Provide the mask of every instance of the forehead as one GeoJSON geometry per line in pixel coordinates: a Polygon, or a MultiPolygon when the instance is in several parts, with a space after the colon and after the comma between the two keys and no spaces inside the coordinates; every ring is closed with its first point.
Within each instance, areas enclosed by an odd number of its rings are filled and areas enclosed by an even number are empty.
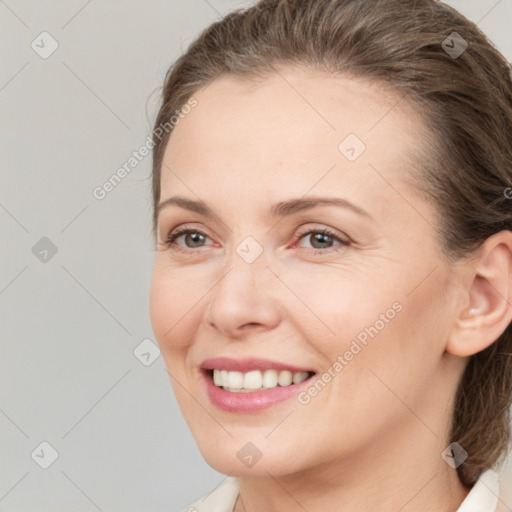
{"type": "Polygon", "coordinates": [[[300,68],[283,68],[263,79],[254,80],[231,76],[222,76],[194,94],[197,104],[175,127],[165,150],[161,184],[162,198],[176,190],[187,191],[187,187],[199,191],[236,189],[241,193],[254,191],[261,186],[278,200],[278,190],[285,188],[293,193],[303,196],[322,175],[334,166],[337,170],[322,180],[322,187],[329,188],[335,184],[355,188],[377,182],[375,169],[387,173],[404,173],[421,142],[423,126],[418,113],[396,93],[381,85],[347,76],[333,76],[323,72],[300,68]],[[179,179],[186,176],[186,183],[179,179]]]}

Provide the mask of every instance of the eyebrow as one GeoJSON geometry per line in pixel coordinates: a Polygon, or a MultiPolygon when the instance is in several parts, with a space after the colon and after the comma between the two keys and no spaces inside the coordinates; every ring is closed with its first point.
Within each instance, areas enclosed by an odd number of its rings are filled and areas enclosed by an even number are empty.
{"type": "MultiPolygon", "coordinates": [[[[351,210],[360,215],[372,219],[370,214],[358,206],[345,199],[336,197],[314,197],[307,199],[301,198],[288,200],[274,204],[271,208],[270,213],[271,217],[282,217],[291,215],[298,212],[313,208],[320,205],[328,205],[346,208],[351,210]]],[[[178,196],[174,196],[159,203],[157,207],[157,217],[161,210],[171,205],[175,205],[209,218],[217,217],[213,210],[207,206],[204,202],[190,199],[178,196]]]]}

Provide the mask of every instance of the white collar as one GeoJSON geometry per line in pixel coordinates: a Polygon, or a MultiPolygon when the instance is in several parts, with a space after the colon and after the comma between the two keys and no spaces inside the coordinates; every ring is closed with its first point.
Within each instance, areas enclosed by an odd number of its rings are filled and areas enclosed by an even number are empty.
{"type": "MultiPolygon", "coordinates": [[[[499,474],[492,470],[486,470],[481,475],[461,505],[456,512],[496,512],[499,499],[500,488],[499,481],[499,474]]],[[[226,477],[222,483],[210,493],[197,500],[181,512],[232,512],[239,492],[239,487],[237,478],[233,477],[226,477]]]]}
{"type": "Polygon", "coordinates": [[[486,470],[481,475],[459,508],[456,512],[495,512],[497,508],[499,499],[500,491],[499,477],[498,473],[492,470],[486,470]]]}

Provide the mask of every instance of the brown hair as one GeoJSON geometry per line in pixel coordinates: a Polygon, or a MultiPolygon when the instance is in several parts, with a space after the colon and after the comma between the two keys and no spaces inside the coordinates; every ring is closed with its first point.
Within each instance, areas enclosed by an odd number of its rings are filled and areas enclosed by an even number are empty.
{"type": "MultiPolygon", "coordinates": [[[[168,71],[163,87],[162,104],[155,122],[155,130],[166,123],[197,91],[223,74],[255,76],[274,72],[274,64],[305,65],[335,73],[343,73],[387,84],[413,104],[422,115],[430,134],[421,151],[422,172],[417,182],[419,190],[433,200],[439,214],[438,236],[445,254],[453,259],[469,256],[491,235],[502,230],[512,230],[512,200],[507,192],[512,185],[512,84],[509,64],[477,27],[455,10],[436,0],[263,0],[248,9],[235,11],[205,29],[168,71]],[[460,56],[453,51],[464,49],[464,40],[468,46],[460,56]]],[[[457,470],[463,485],[473,486],[483,469],[499,468],[505,459],[510,445],[510,407],[512,398],[512,329],[511,323],[499,339],[488,348],[470,358],[456,394],[450,440],[460,444],[470,456],[457,470]]],[[[163,136],[153,136],[153,234],[157,225],[156,208],[160,200],[160,177],[163,154],[172,129],[163,136]]]]}

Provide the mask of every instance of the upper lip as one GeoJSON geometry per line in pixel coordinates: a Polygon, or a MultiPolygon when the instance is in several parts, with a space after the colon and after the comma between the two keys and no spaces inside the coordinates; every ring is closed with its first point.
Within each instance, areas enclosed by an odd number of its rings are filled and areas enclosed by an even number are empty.
{"type": "Polygon", "coordinates": [[[248,358],[234,359],[226,357],[207,358],[201,363],[200,367],[205,370],[210,370],[215,369],[231,371],[238,371],[244,373],[254,370],[258,370],[262,371],[272,369],[283,371],[287,370],[293,372],[313,372],[313,370],[306,368],[296,366],[288,363],[284,363],[267,359],[253,358],[248,358]]]}

